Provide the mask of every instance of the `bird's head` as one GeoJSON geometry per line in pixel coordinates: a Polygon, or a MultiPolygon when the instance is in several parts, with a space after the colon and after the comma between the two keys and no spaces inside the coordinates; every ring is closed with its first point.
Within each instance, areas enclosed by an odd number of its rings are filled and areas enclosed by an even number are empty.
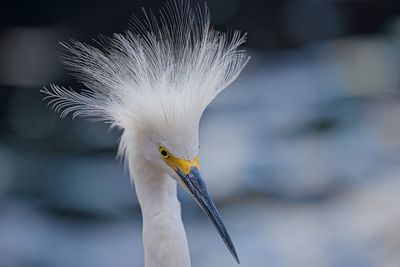
{"type": "MultiPolygon", "coordinates": [[[[239,262],[237,254],[233,244],[215,205],[200,174],[200,151],[198,129],[200,118],[204,108],[197,105],[186,106],[182,100],[178,105],[175,101],[160,98],[160,96],[153,96],[153,104],[146,103],[147,107],[151,106],[151,109],[142,108],[147,110],[142,114],[141,119],[132,130],[131,138],[134,139],[136,153],[140,153],[146,160],[165,172],[189,193],[214,225],[233,256],[239,262]]],[[[173,98],[180,99],[179,94],[173,98]]]]}
{"type": "Polygon", "coordinates": [[[103,120],[123,130],[124,134],[120,144],[120,153],[129,156],[133,153],[140,153],[141,157],[168,174],[190,193],[215,226],[234,257],[239,261],[234,247],[215,206],[200,175],[198,126],[203,112],[209,103],[223,90],[235,80],[249,59],[245,52],[237,49],[245,40],[245,35],[235,30],[227,34],[214,30],[210,25],[210,16],[207,8],[191,8],[189,1],[169,1],[158,19],[152,14],[146,14],[147,21],[142,23],[134,19],[133,30],[100,40],[101,49],[75,41],[63,45],[68,53],[62,57],[65,64],[86,88],[78,92],[54,85],[43,90],[49,102],[62,117],[69,113],[79,116],[103,120]]]}

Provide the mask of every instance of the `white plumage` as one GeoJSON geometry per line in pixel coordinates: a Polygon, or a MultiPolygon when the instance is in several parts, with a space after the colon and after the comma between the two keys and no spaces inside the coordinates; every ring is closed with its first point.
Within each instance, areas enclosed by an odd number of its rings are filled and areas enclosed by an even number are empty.
{"type": "Polygon", "coordinates": [[[65,65],[86,88],[78,92],[56,85],[51,85],[43,90],[50,104],[63,117],[70,113],[74,116],[88,117],[97,120],[103,120],[123,130],[119,153],[126,158],[136,189],[143,214],[144,226],[143,232],[146,266],[190,266],[186,237],[180,215],[180,206],[176,196],[176,181],[182,185],[194,198],[207,215],[211,219],[233,255],[237,258],[233,245],[206,190],[198,172],[198,156],[199,152],[198,129],[200,119],[204,110],[211,101],[236,78],[249,59],[243,51],[237,49],[245,40],[245,36],[237,31],[222,33],[215,30],[210,26],[210,16],[206,6],[193,8],[185,1],[178,0],[167,3],[158,18],[150,12],[145,12],[145,21],[134,18],[131,29],[122,34],[114,34],[112,38],[103,37],[98,43],[100,48],[75,41],[62,44],[67,51],[63,58],[65,65]]]}

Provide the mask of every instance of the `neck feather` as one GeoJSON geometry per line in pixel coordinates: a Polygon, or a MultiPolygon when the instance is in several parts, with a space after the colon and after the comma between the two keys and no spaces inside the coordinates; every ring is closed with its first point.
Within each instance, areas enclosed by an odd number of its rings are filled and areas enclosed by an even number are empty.
{"type": "Polygon", "coordinates": [[[190,262],[189,251],[185,232],[181,217],[181,211],[180,204],[177,198],[177,185],[175,181],[160,169],[156,168],[149,162],[138,155],[133,154],[128,157],[130,172],[133,178],[137,195],[141,208],[143,219],[143,238],[145,257],[145,267],[159,266],[168,267],[190,267],[190,262]]]}

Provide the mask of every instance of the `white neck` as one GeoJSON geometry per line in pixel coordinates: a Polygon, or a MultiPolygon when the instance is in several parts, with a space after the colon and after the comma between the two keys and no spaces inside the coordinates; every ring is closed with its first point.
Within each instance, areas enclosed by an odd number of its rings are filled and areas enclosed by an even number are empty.
{"type": "Polygon", "coordinates": [[[129,159],[129,166],[131,174],[133,178],[137,195],[142,212],[143,220],[143,238],[146,267],[190,267],[190,258],[186,235],[181,218],[181,211],[180,204],[177,198],[177,186],[175,181],[165,173],[151,165],[148,161],[137,155],[132,155],[129,159]]]}

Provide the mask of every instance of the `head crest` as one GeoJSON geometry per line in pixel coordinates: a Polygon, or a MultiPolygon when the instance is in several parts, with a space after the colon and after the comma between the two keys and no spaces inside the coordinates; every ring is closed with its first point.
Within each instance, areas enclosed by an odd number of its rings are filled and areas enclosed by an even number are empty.
{"type": "Polygon", "coordinates": [[[62,57],[66,66],[86,88],[78,92],[54,84],[42,90],[55,110],[61,113],[62,118],[69,113],[80,116],[107,121],[122,128],[139,120],[150,111],[158,108],[168,120],[176,110],[194,112],[200,116],[208,104],[235,79],[248,61],[245,52],[237,49],[245,40],[245,36],[237,31],[222,33],[215,30],[210,26],[210,16],[207,7],[191,7],[188,1],[178,0],[168,2],[157,17],[150,12],[144,11],[145,19],[142,23],[137,17],[133,19],[130,29],[122,34],[115,34],[111,37],[103,37],[98,42],[99,48],[76,41],[61,44],[68,52],[62,57]]]}

